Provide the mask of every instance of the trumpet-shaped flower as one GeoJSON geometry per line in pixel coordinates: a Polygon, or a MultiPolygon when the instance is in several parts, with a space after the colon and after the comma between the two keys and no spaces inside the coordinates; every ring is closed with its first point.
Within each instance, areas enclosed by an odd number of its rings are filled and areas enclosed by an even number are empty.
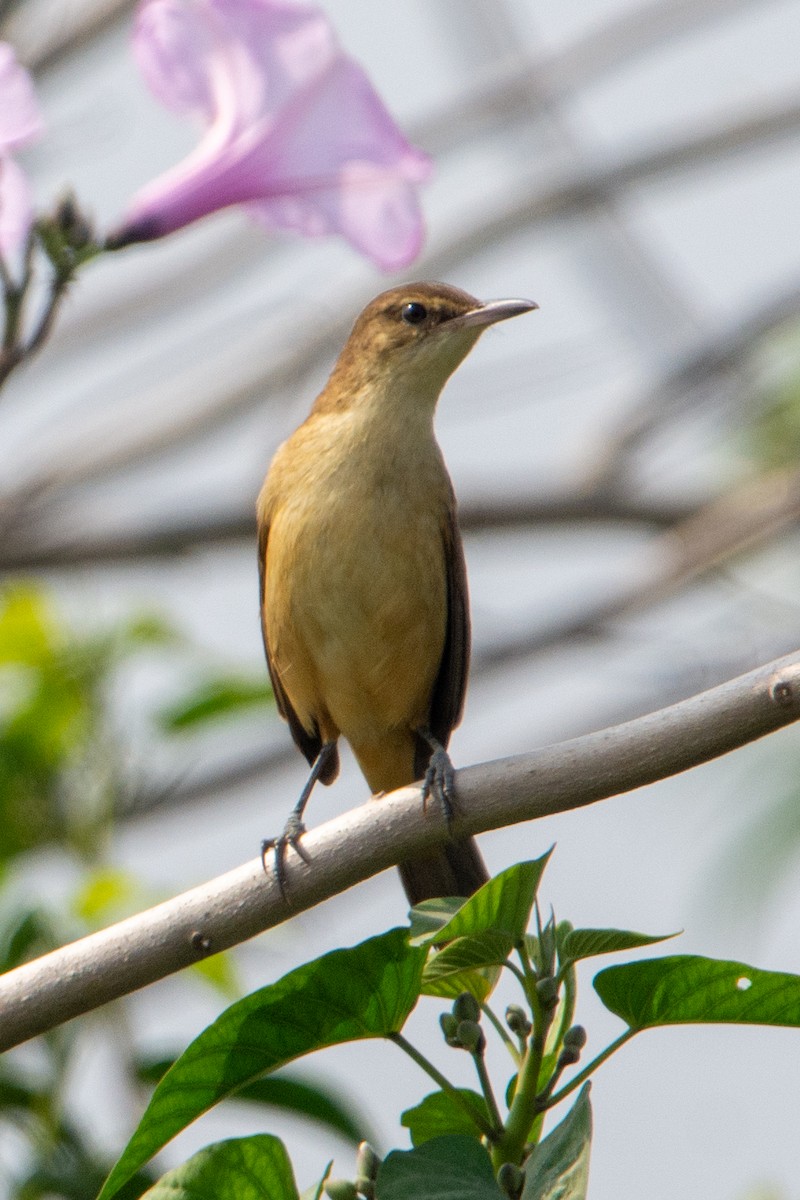
{"type": "Polygon", "coordinates": [[[410,262],[419,251],[424,230],[415,187],[431,172],[429,159],[405,140],[361,68],[343,52],[325,15],[313,5],[285,0],[144,0],[138,11],[133,45],[139,66],[156,97],[177,112],[196,117],[205,127],[205,136],[187,158],[142,189],[134,198],[120,230],[108,240],[114,246],[160,237],[225,206],[241,205],[265,227],[294,230],[306,235],[338,234],[385,269],[396,269],[410,262]]]}
{"type": "Polygon", "coordinates": [[[26,176],[11,156],[11,151],[35,139],[41,132],[42,122],[32,82],[28,73],[18,62],[9,43],[0,42],[0,255],[7,264],[13,263],[18,257],[26,241],[33,219],[32,199],[26,176]]]}

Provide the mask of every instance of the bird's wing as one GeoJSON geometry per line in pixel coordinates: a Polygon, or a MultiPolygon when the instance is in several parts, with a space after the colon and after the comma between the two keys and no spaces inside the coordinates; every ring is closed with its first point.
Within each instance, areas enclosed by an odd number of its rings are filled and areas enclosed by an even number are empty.
{"type": "Polygon", "coordinates": [[[319,733],[309,734],[294,711],[283,687],[278,673],[271,659],[267,635],[265,616],[265,596],[269,523],[265,520],[260,523],[259,531],[258,548],[261,628],[268,670],[278,710],[288,723],[293,739],[309,763],[313,765],[321,750],[322,742],[319,733]]]}
{"type": "Polygon", "coordinates": [[[447,619],[444,649],[437,677],[433,689],[429,721],[430,732],[446,747],[451,731],[459,723],[463,711],[469,665],[470,647],[470,626],[467,579],[463,549],[454,501],[448,507],[442,526],[442,543],[446,574],[447,600],[447,619]]]}

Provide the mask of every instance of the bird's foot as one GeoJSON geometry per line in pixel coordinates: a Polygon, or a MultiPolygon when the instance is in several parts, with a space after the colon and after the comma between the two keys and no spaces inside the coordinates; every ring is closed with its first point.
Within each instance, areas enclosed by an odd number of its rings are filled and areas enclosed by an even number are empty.
{"type": "Polygon", "coordinates": [[[432,796],[441,807],[449,827],[453,819],[455,804],[455,771],[451,760],[446,750],[438,744],[433,750],[424,779],[422,793],[424,807],[432,796]]]}
{"type": "Polygon", "coordinates": [[[274,853],[274,871],[279,890],[283,899],[287,900],[286,856],[290,846],[307,865],[310,861],[310,857],[305,853],[300,840],[307,830],[297,811],[293,811],[287,820],[283,833],[276,838],[264,839],[261,844],[261,858],[263,867],[266,873],[267,867],[267,856],[270,852],[274,853]]]}
{"type": "Polygon", "coordinates": [[[267,856],[270,851],[274,852],[274,864],[276,880],[283,900],[287,900],[286,859],[287,851],[291,846],[307,866],[312,860],[304,850],[300,840],[306,831],[302,817],[314,785],[321,776],[325,778],[325,773],[331,764],[334,766],[334,778],[337,767],[336,748],[336,741],[332,740],[323,744],[314,762],[309,776],[298,800],[287,820],[283,833],[277,838],[264,839],[261,845],[261,857],[263,869],[267,871],[267,856]]]}

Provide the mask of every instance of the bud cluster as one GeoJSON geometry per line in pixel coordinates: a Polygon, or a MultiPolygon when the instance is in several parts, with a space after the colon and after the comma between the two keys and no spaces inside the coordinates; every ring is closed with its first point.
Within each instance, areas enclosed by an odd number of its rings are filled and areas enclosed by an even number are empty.
{"type": "Polygon", "coordinates": [[[465,992],[456,997],[451,1012],[440,1014],[440,1023],[445,1040],[449,1046],[466,1050],[472,1054],[483,1055],[486,1044],[485,1036],[479,1024],[481,1015],[480,1006],[472,993],[465,992]]]}

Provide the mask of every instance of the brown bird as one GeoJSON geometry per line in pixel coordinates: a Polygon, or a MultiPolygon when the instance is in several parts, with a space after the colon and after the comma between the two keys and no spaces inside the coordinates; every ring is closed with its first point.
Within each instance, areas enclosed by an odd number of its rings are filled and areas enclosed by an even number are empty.
{"type": "MultiPolygon", "coordinates": [[[[277,706],[313,770],[280,838],[264,845],[275,848],[280,882],[287,846],[298,848],[304,808],[316,780],[329,785],[339,773],[338,738],[346,738],[373,794],[388,792],[425,776],[425,795],[433,793],[451,814],[454,772],[445,748],[463,710],[470,648],[467,582],[454,493],[433,429],[435,407],[443,386],[487,326],[539,307],[528,299],[481,302],[459,289],[439,283],[416,283],[384,291],[363,310],[308,418],[276,452],[258,499],[262,631],[277,706]]],[[[398,866],[411,905],[434,896],[469,896],[489,877],[473,838],[455,840],[398,866]]]]}

